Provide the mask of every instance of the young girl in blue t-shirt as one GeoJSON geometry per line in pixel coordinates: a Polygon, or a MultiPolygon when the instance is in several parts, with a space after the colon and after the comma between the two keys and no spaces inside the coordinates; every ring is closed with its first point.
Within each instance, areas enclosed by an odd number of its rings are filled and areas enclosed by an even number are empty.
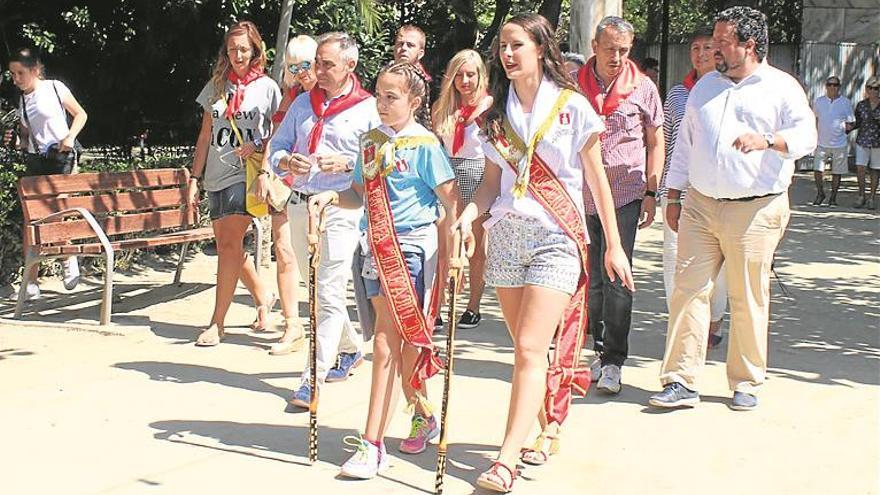
{"type": "Polygon", "coordinates": [[[451,165],[438,139],[416,119],[426,115],[427,84],[418,70],[409,63],[395,63],[384,68],[377,79],[376,92],[377,106],[382,125],[361,136],[359,157],[354,171],[352,188],[342,192],[328,191],[315,196],[309,201],[312,214],[330,203],[352,208],[365,207],[365,214],[361,222],[363,262],[360,281],[375,313],[375,335],[371,393],[365,434],[351,443],[358,451],[342,466],[341,475],[369,480],[388,465],[384,437],[398,398],[398,378],[402,377],[404,392],[424,418],[426,435],[437,426],[426,407],[424,381],[439,370],[439,363],[431,351],[431,333],[433,326],[432,286],[435,275],[442,275],[447,260],[438,260],[437,245],[447,242],[449,229],[435,224],[439,217],[439,202],[449,212],[455,212],[459,195],[451,165]]]}

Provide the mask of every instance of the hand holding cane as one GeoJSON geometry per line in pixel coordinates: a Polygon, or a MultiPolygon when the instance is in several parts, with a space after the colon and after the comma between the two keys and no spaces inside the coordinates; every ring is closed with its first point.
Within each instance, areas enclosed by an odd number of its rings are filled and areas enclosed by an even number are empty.
{"type": "Polygon", "coordinates": [[[453,372],[455,331],[457,323],[456,307],[458,295],[461,283],[463,264],[462,254],[472,255],[472,249],[468,252],[463,248],[465,239],[461,236],[461,231],[456,229],[453,235],[452,252],[449,263],[449,281],[447,286],[449,297],[448,326],[446,352],[446,363],[441,414],[441,425],[439,438],[435,485],[435,493],[439,495],[443,494],[443,483],[446,470],[447,452],[448,408],[451,379],[453,372]]]}
{"type": "Polygon", "coordinates": [[[320,261],[321,245],[321,236],[324,229],[325,207],[316,212],[310,206],[309,211],[307,240],[309,256],[309,320],[310,330],[309,361],[311,392],[309,407],[309,462],[313,464],[317,461],[318,451],[317,411],[318,407],[318,392],[316,367],[317,341],[316,335],[317,327],[316,319],[317,313],[317,272],[320,261]]]}

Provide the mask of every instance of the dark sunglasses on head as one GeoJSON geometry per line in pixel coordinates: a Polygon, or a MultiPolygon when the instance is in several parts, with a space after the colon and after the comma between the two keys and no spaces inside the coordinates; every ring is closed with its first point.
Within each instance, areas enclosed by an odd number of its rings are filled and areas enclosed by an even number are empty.
{"type": "Polygon", "coordinates": [[[826,85],[827,86],[839,87],[840,85],[840,83],[832,82],[827,82],[826,85]]]}
{"type": "Polygon", "coordinates": [[[872,90],[880,90],[880,86],[867,86],[867,89],[872,90]]]}
{"type": "Polygon", "coordinates": [[[297,75],[299,72],[306,71],[310,69],[312,65],[311,61],[306,60],[298,64],[292,64],[289,66],[289,70],[293,75],[297,75]]]}

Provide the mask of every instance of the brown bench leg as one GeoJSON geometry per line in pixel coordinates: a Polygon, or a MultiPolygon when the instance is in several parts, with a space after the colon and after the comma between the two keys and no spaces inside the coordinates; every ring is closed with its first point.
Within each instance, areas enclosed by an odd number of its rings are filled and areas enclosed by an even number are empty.
{"type": "Polygon", "coordinates": [[[112,306],[113,274],[115,270],[115,260],[114,253],[111,249],[105,252],[105,262],[106,268],[104,282],[103,299],[101,308],[100,325],[105,326],[109,324],[111,319],[112,306]]]}
{"type": "Polygon", "coordinates": [[[184,242],[180,250],[179,259],[174,279],[174,284],[179,286],[181,282],[181,278],[183,267],[185,260],[188,248],[190,244],[189,242],[184,242]]]}

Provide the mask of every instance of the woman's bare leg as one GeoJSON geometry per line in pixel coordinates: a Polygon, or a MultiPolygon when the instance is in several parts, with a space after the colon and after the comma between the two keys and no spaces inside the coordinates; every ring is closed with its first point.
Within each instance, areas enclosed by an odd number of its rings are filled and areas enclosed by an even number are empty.
{"type": "Polygon", "coordinates": [[[498,288],[498,295],[504,315],[514,339],[515,361],[506,432],[498,457],[499,461],[508,466],[515,466],[518,461],[520,451],[542,407],[546,388],[547,357],[551,341],[562,314],[572,296],[561,291],[536,286],[528,285],[523,288],[498,288]]]}

